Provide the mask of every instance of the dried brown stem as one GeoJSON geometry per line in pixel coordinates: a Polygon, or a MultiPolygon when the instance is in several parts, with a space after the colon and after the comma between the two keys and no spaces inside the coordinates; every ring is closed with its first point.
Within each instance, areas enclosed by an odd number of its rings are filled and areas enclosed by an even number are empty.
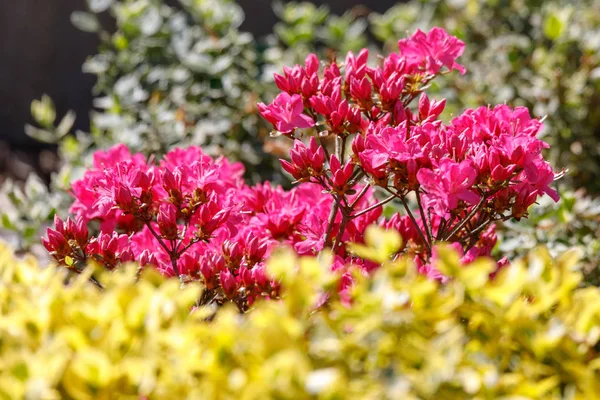
{"type": "Polygon", "coordinates": [[[325,234],[325,247],[331,247],[332,243],[332,239],[331,235],[333,226],[338,209],[339,206],[337,201],[334,201],[332,205],[332,209],[331,209],[325,234]]]}
{"type": "Polygon", "coordinates": [[[357,195],[353,200],[349,206],[349,207],[353,209],[361,198],[365,195],[368,190],[370,186],[369,185],[365,185],[361,191],[357,195]]]}

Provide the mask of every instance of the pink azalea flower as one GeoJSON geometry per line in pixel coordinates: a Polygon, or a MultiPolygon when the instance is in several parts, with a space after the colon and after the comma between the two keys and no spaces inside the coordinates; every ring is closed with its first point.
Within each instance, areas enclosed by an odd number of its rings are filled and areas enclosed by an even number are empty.
{"type": "Polygon", "coordinates": [[[319,177],[323,172],[325,160],[325,153],[322,147],[318,145],[314,137],[311,137],[309,141],[309,146],[306,146],[301,140],[295,140],[293,148],[290,152],[291,163],[285,160],[279,160],[284,170],[291,174],[297,181],[308,181],[313,177],[319,177]]]}
{"type": "Polygon", "coordinates": [[[464,50],[464,43],[440,28],[434,27],[427,34],[418,29],[409,39],[403,39],[398,42],[401,57],[405,57],[408,67],[416,69],[423,66],[428,73],[433,74],[437,74],[444,65],[448,70],[457,69],[462,75],[466,71],[463,66],[455,62],[457,58],[461,56],[464,50]]]}
{"type": "Polygon", "coordinates": [[[456,209],[460,200],[464,201],[469,204],[475,204],[479,201],[480,197],[472,188],[477,176],[477,172],[470,161],[465,161],[458,163],[449,159],[445,159],[440,162],[439,167],[434,170],[423,169],[419,170],[417,177],[419,182],[426,192],[430,207],[432,207],[439,216],[445,216],[447,212],[456,209]]]}
{"type": "Polygon", "coordinates": [[[273,102],[268,106],[263,103],[259,103],[258,106],[261,115],[275,126],[278,131],[285,134],[291,132],[297,128],[308,128],[314,126],[314,120],[308,116],[303,114],[304,107],[302,97],[296,94],[290,96],[288,93],[284,92],[277,96],[273,102]]]}

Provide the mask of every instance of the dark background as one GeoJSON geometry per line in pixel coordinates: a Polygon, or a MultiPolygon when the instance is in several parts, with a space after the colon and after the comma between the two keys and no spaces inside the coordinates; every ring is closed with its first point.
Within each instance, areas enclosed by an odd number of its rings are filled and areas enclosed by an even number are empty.
{"type": "MultiPolygon", "coordinates": [[[[72,109],[76,112],[77,118],[74,129],[88,130],[89,124],[88,112],[92,105],[91,89],[94,83],[93,76],[84,74],[80,69],[86,57],[96,52],[97,40],[95,35],[79,31],[70,23],[70,15],[74,10],[85,10],[85,0],[0,0],[0,80],[0,182],[6,177],[25,179],[30,171],[36,170],[47,178],[50,171],[55,167],[56,159],[51,148],[39,143],[24,134],[24,124],[31,123],[30,104],[33,99],[39,99],[45,92],[55,101],[58,119],[62,117],[67,110],[72,109]]],[[[241,30],[251,31],[256,37],[270,33],[276,21],[271,0],[239,0],[247,16],[241,30]]],[[[361,0],[316,0],[314,4],[327,4],[335,14],[340,14],[357,5],[361,4],[361,0]]],[[[395,0],[376,0],[368,8],[382,13],[394,4],[395,0]]],[[[168,0],[169,4],[177,0],[168,0]]]]}

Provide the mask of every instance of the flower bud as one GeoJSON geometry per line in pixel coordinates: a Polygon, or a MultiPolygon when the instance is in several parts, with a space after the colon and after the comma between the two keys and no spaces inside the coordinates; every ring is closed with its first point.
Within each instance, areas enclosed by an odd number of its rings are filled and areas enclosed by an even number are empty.
{"type": "Polygon", "coordinates": [[[159,208],[157,219],[159,230],[164,239],[170,240],[174,240],[178,238],[177,211],[176,207],[170,203],[162,203],[159,208]]]}

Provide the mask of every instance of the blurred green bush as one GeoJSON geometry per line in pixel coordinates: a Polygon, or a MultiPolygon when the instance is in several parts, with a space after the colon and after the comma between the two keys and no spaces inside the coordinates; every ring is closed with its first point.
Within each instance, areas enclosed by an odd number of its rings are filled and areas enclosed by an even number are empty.
{"type": "Polygon", "coordinates": [[[201,143],[208,152],[244,161],[251,173],[259,173],[266,178],[272,178],[272,161],[262,150],[266,128],[255,111],[255,105],[262,93],[254,37],[238,29],[244,18],[241,8],[232,0],[180,0],[177,7],[155,0],[115,1],[89,1],[89,12],[74,12],[72,20],[80,29],[98,34],[100,45],[98,54],[88,59],[82,68],[97,77],[95,106],[97,110],[92,113],[92,128],[95,133],[93,147],[105,147],[117,142],[126,144],[137,151],[159,157],[172,147],[201,143]],[[114,18],[116,28],[109,30],[102,27],[96,13],[107,12],[114,18]]]}
{"type": "Polygon", "coordinates": [[[499,230],[499,244],[496,250],[497,255],[507,256],[512,259],[523,256],[536,247],[542,245],[547,246],[553,258],[570,249],[577,248],[581,250],[581,258],[579,264],[584,277],[584,283],[600,287],[600,199],[587,196],[581,190],[576,192],[570,191],[560,191],[561,198],[559,202],[555,203],[546,198],[539,199],[541,203],[531,208],[528,219],[523,219],[519,222],[513,221],[505,221],[503,229],[499,230]]]}
{"type": "MultiPolygon", "coordinates": [[[[581,276],[576,270],[577,255],[572,251],[554,259],[542,248],[500,272],[492,282],[487,278],[496,263],[482,259],[467,268],[460,267],[457,254],[440,248],[437,268],[454,278],[445,286],[427,279],[405,260],[385,261],[372,279],[358,275],[351,308],[332,298],[320,309],[314,307],[325,292],[335,286],[335,278],[326,272],[327,259],[295,258],[292,252],[280,252],[269,262],[269,270],[281,278],[286,291],[282,301],[261,301],[245,316],[230,308],[221,309],[213,319],[213,309],[191,309],[201,289],[190,285],[182,291],[177,280],[167,280],[147,270],[136,283],[134,266],[100,277],[106,288],[101,290],[87,280],[85,273],[64,287],[64,269],[49,267],[41,270],[33,259],[17,260],[4,247],[0,251],[0,278],[4,288],[0,293],[0,398],[69,399],[129,398],[134,399],[194,398],[251,399],[277,398],[446,399],[495,398],[593,399],[600,395],[599,356],[600,288],[577,288],[581,276]]],[[[356,250],[382,261],[400,240],[394,233],[371,232],[369,246],[356,250]]]]}

